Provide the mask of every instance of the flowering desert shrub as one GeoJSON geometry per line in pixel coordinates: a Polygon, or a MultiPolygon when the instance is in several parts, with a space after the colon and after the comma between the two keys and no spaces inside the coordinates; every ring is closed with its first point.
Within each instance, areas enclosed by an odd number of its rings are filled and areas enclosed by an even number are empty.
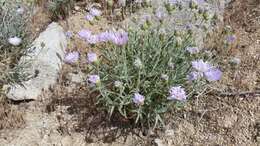
{"type": "MultiPolygon", "coordinates": [[[[101,45],[102,49],[100,55],[90,51],[87,57],[88,67],[90,71],[88,78],[89,85],[93,92],[99,92],[98,103],[106,109],[110,117],[115,113],[120,113],[125,119],[134,121],[138,124],[152,126],[158,126],[159,123],[163,125],[163,115],[171,109],[184,103],[209,82],[220,80],[222,73],[220,70],[209,63],[209,58],[202,53],[199,48],[193,46],[193,41],[188,33],[184,33],[180,36],[161,34],[157,31],[153,30],[151,31],[130,31],[129,34],[122,31],[116,35],[112,33],[108,33],[105,40],[110,40],[105,44],[101,45]]],[[[82,35],[91,37],[90,32],[85,31],[87,35],[82,35]]],[[[89,43],[89,39],[84,38],[89,43]]],[[[80,35],[85,34],[81,32],[80,35]]],[[[95,41],[95,43],[102,41],[95,41]]]]}

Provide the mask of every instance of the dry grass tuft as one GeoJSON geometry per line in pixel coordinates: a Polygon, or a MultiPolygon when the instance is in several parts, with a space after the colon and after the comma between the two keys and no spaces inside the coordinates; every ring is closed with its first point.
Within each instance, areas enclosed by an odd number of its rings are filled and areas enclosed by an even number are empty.
{"type": "Polygon", "coordinates": [[[7,129],[13,129],[22,127],[25,123],[23,117],[23,112],[20,111],[14,108],[15,107],[11,105],[4,99],[0,99],[0,130],[7,129]]]}

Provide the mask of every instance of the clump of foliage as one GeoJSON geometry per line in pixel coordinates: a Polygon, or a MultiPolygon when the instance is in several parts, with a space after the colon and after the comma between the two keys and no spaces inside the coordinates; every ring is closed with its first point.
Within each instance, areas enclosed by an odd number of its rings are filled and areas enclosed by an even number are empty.
{"type": "Polygon", "coordinates": [[[169,108],[175,104],[181,104],[181,102],[173,102],[167,98],[169,95],[168,91],[173,86],[186,86],[186,76],[190,68],[189,62],[191,61],[189,55],[184,48],[191,43],[190,42],[189,37],[185,38],[181,44],[174,36],[161,36],[156,32],[134,32],[130,34],[130,39],[128,43],[125,47],[114,47],[107,49],[104,55],[107,63],[102,64],[97,70],[102,80],[101,85],[97,88],[101,94],[99,98],[100,102],[106,107],[111,115],[114,111],[118,112],[127,119],[133,119],[137,122],[152,124],[153,123],[162,122],[161,114],[166,112],[169,108]],[[167,37],[164,39],[161,37],[167,37]]]}
{"type": "MultiPolygon", "coordinates": [[[[221,70],[211,64],[212,56],[210,52],[202,48],[196,47],[192,37],[192,30],[188,27],[184,30],[177,30],[171,33],[167,33],[160,24],[157,28],[151,25],[151,17],[146,15],[140,29],[136,28],[129,28],[129,32],[114,29],[94,34],[91,30],[85,29],[80,30],[77,34],[79,37],[92,47],[98,47],[99,53],[92,52],[88,52],[87,57],[87,69],[89,73],[87,81],[89,86],[95,94],[98,93],[97,99],[99,105],[105,109],[110,117],[119,115],[128,121],[132,121],[139,125],[145,125],[149,127],[154,126],[164,125],[164,115],[172,109],[184,105],[186,101],[195,94],[202,94],[209,82],[213,82],[221,79],[222,74],[221,70]]],[[[72,52],[68,52],[63,61],[69,64],[76,64],[83,55],[76,51],[72,52]]],[[[97,9],[91,9],[85,18],[88,21],[93,21],[103,13],[97,9]]],[[[155,16],[162,25],[167,14],[160,9],[155,9],[155,16]]],[[[68,38],[74,35],[68,32],[68,38]]],[[[172,6],[176,4],[173,0],[172,6]]]]}
{"type": "Polygon", "coordinates": [[[51,19],[55,20],[60,19],[62,19],[69,15],[70,10],[75,7],[74,6],[75,0],[48,0],[47,4],[47,8],[51,16],[51,19]]]}
{"type": "Polygon", "coordinates": [[[4,1],[0,3],[0,85],[1,89],[4,84],[8,84],[19,83],[27,77],[23,72],[23,65],[16,65],[19,59],[22,55],[26,54],[26,49],[30,43],[29,30],[27,29],[27,25],[29,21],[29,13],[26,12],[27,9],[23,6],[13,1],[4,1]]]}
{"type": "MultiPolygon", "coordinates": [[[[200,52],[199,48],[193,46],[193,42],[189,33],[184,33],[180,35],[160,33],[160,31],[149,30],[139,31],[129,31],[129,39],[124,32],[118,35],[108,34],[106,36],[110,42],[102,47],[107,49],[102,49],[100,59],[98,59],[97,54],[90,52],[87,57],[88,58],[90,73],[88,80],[90,87],[93,88],[93,92],[99,92],[100,94],[97,98],[99,104],[103,106],[111,117],[114,113],[120,113],[125,119],[134,121],[138,124],[152,126],[157,126],[164,123],[163,115],[175,107],[181,106],[194,94],[202,88],[204,88],[207,82],[219,80],[221,76],[222,72],[202,59],[210,59],[200,52]]],[[[92,37],[90,34],[85,36],[92,37]]]]}

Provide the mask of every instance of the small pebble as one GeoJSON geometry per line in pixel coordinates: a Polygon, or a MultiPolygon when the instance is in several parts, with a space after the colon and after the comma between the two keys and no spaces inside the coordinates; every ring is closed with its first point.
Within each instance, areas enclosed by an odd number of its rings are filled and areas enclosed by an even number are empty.
{"type": "Polygon", "coordinates": [[[157,138],[153,141],[155,142],[157,146],[165,146],[162,141],[163,140],[157,138]]]}
{"type": "Polygon", "coordinates": [[[74,8],[77,12],[78,10],[79,12],[80,8],[79,6],[75,6],[74,8]]]}

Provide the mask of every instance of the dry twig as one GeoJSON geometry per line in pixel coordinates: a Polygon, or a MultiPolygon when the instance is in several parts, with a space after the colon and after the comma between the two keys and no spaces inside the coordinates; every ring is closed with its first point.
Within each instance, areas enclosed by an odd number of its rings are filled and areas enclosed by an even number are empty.
{"type": "Polygon", "coordinates": [[[257,91],[250,91],[236,92],[219,92],[221,91],[213,92],[215,91],[208,93],[212,95],[223,96],[221,97],[226,96],[224,97],[229,96],[227,97],[236,96],[248,96],[255,97],[260,96],[260,90],[255,90],[257,91]]]}

